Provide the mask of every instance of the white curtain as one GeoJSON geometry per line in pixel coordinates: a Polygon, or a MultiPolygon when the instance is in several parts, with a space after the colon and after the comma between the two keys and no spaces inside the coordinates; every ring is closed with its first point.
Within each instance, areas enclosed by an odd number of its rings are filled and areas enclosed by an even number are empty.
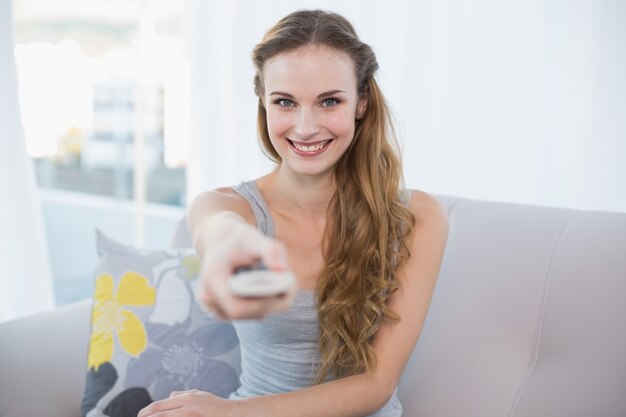
{"type": "Polygon", "coordinates": [[[339,12],[352,21],[363,40],[373,46],[380,64],[379,80],[397,118],[397,126],[404,149],[405,177],[409,186],[433,193],[473,198],[588,209],[626,211],[626,2],[618,0],[472,0],[397,0],[390,2],[356,0],[330,1],[258,0],[215,2],[188,0],[186,11],[190,48],[192,103],[192,146],[188,174],[188,195],[191,200],[199,191],[259,176],[271,166],[263,157],[256,143],[256,100],[252,88],[253,70],[249,53],[268,27],[289,12],[302,8],[322,8],[339,12]]]}
{"type": "Polygon", "coordinates": [[[44,225],[31,162],[27,154],[22,129],[18,99],[13,37],[12,9],[10,0],[0,0],[0,244],[0,322],[48,309],[54,306],[50,266],[45,237],[44,225]]]}

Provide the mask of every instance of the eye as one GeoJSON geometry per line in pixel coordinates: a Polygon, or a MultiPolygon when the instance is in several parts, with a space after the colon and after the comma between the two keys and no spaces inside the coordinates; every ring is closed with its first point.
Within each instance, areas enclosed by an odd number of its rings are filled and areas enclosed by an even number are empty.
{"type": "Polygon", "coordinates": [[[323,100],[322,105],[324,107],[332,107],[340,103],[340,100],[337,99],[333,97],[329,98],[327,98],[323,100]]]}
{"type": "Polygon", "coordinates": [[[275,101],[275,103],[281,107],[292,107],[294,106],[294,102],[292,100],[284,98],[280,98],[275,101]]]}

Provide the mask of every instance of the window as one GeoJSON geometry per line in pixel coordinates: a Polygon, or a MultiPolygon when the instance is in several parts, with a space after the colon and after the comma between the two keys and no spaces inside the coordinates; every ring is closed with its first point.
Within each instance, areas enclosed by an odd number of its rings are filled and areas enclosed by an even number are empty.
{"type": "Polygon", "coordinates": [[[94,228],[99,228],[115,239],[145,246],[162,247],[168,243],[173,225],[181,218],[185,202],[185,170],[189,131],[189,103],[188,64],[184,56],[181,25],[183,0],[92,0],[76,1],[14,0],[15,48],[22,120],[27,148],[33,160],[44,212],[57,305],[89,297],[92,290],[92,275],[97,258],[94,241],[94,228]]]}
{"type": "Polygon", "coordinates": [[[151,2],[91,0],[80,2],[69,1],[15,0],[16,55],[22,116],[28,152],[34,160],[39,187],[111,196],[121,199],[134,199],[135,168],[140,160],[145,169],[147,201],[178,206],[184,205],[185,152],[188,142],[188,108],[187,65],[184,58],[181,31],[181,1],[157,1],[151,2]]]}

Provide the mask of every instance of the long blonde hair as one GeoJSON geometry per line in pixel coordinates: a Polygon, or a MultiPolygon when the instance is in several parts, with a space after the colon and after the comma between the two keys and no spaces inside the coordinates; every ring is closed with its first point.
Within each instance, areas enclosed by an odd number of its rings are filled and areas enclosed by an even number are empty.
{"type": "Polygon", "coordinates": [[[394,272],[411,256],[405,240],[414,227],[415,219],[402,195],[404,189],[400,153],[391,122],[389,109],[374,77],[378,64],[371,47],[360,41],[352,25],[340,15],[319,10],[304,10],[289,14],[270,29],[254,50],[252,56],[256,69],[254,81],[255,92],[259,99],[257,124],[262,149],[271,160],[280,164],[281,158],[271,144],[264,104],[263,66],[267,60],[278,54],[309,45],[324,45],[347,53],[354,63],[359,95],[367,97],[367,105],[362,118],[356,122],[355,137],[350,146],[335,165],[334,174],[338,185],[327,210],[327,222],[322,245],[325,264],[317,282],[318,317],[320,325],[319,350],[322,357],[314,383],[320,383],[330,374],[340,377],[371,371],[376,365],[376,357],[372,345],[375,334],[385,321],[394,321],[400,319],[388,306],[390,297],[400,286],[394,272]]]}

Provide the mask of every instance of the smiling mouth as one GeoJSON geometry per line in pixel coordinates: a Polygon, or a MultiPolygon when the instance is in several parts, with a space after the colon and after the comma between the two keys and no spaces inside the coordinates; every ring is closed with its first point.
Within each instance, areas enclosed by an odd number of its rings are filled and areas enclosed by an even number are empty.
{"type": "Polygon", "coordinates": [[[305,144],[297,142],[287,139],[291,146],[301,152],[307,152],[314,153],[319,151],[326,147],[332,140],[332,139],[317,142],[309,144],[305,144]]]}

